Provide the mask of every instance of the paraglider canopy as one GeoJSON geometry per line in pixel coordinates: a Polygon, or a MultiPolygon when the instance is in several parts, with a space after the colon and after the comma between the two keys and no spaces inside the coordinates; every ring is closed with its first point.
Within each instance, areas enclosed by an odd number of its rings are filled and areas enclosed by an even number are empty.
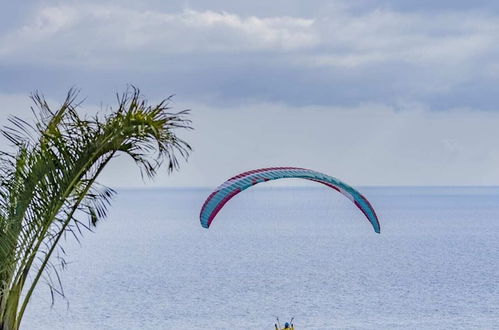
{"type": "Polygon", "coordinates": [[[357,190],[335,178],[322,173],[307,169],[292,167],[274,167],[270,168],[264,168],[250,171],[239,174],[227,180],[209,195],[202,207],[200,214],[201,225],[208,229],[218,213],[229,200],[240,192],[256,184],[272,180],[287,178],[299,178],[314,181],[325,185],[341,193],[351,200],[364,214],[376,233],[380,233],[380,225],[376,213],[368,200],[361,194],[357,190]]]}

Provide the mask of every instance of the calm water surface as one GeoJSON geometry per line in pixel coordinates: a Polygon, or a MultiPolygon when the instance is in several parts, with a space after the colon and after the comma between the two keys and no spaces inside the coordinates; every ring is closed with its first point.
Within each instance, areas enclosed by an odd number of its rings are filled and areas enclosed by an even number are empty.
{"type": "Polygon", "coordinates": [[[361,213],[343,196],[326,188],[283,188],[272,186],[252,189],[237,196],[222,210],[210,230],[203,229],[198,222],[199,208],[210,191],[206,189],[186,189],[121,191],[114,202],[109,219],[99,225],[95,233],[86,233],[80,245],[69,239],[65,244],[70,264],[62,276],[67,301],[57,297],[53,308],[46,284],[40,286],[23,322],[23,329],[186,329],[199,327],[205,329],[273,329],[274,315],[284,319],[294,316],[296,329],[499,329],[499,188],[366,188],[360,189],[372,202],[380,217],[382,234],[376,235],[361,213]]]}

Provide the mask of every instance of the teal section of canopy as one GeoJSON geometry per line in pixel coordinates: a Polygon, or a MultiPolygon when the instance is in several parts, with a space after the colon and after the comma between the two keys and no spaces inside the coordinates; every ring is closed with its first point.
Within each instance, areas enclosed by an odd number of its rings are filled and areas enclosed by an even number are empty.
{"type": "Polygon", "coordinates": [[[374,209],[366,198],[355,189],[335,178],[325,174],[315,171],[301,168],[287,167],[276,167],[272,168],[266,168],[245,172],[231,178],[218,187],[207,199],[202,207],[200,214],[200,220],[203,227],[208,228],[218,213],[229,200],[240,192],[250,187],[259,183],[278,179],[293,178],[299,178],[318,182],[336,190],[344,195],[352,201],[363,213],[372,226],[376,233],[380,233],[380,225],[374,209]]]}

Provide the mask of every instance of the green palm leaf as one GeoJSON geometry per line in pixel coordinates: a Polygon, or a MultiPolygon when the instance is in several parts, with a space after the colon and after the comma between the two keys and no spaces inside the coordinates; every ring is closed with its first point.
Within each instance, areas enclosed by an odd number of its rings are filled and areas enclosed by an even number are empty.
{"type": "MultiPolygon", "coordinates": [[[[17,329],[34,289],[45,274],[53,293],[63,294],[56,266],[51,264],[51,257],[59,246],[60,239],[69,233],[78,239],[83,229],[89,229],[106,216],[108,207],[114,191],[97,183],[98,176],[116,154],[129,155],[139,167],[143,176],[153,177],[165,161],[169,172],[179,168],[178,156],[186,160],[192,148],[175,134],[178,129],[190,129],[190,121],[186,118],[189,111],[170,112],[167,99],[151,107],[141,96],[138,89],[133,88],[118,97],[118,108],[105,116],[83,117],[78,113],[77,92],[70,90],[65,101],[58,110],[52,111],[42,95],[35,93],[32,98],[37,108],[35,125],[17,118],[12,118],[10,127],[3,130],[3,134],[15,147],[16,153],[0,153],[0,330],[17,329]],[[55,276],[50,275],[49,269],[53,269],[55,276]]],[[[60,258],[61,266],[65,264],[64,259],[60,258]]]]}

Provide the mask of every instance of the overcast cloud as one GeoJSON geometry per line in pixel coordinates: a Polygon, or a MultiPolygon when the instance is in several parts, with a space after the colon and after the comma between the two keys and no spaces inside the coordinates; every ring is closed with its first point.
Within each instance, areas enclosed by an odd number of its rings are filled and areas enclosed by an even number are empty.
{"type": "MultiPolygon", "coordinates": [[[[68,87],[78,86],[87,100],[87,108],[94,109],[101,102],[112,104],[115,92],[123,90],[128,82],[139,86],[147,97],[154,100],[176,93],[174,107],[193,109],[195,132],[188,135],[196,151],[182,173],[171,177],[161,176],[155,185],[214,185],[236,172],[260,166],[293,165],[316,168],[356,185],[468,185],[499,184],[499,114],[496,100],[499,93],[499,6],[491,1],[442,1],[437,4],[427,1],[336,1],[213,1],[97,1],[28,1],[21,4],[4,3],[0,16],[0,96],[3,121],[8,113],[29,115],[27,95],[37,88],[53,100],[61,100],[68,87]]],[[[119,179],[125,172],[121,159],[105,176],[104,180],[113,185],[139,186],[139,179],[124,183],[119,179]]]]}

